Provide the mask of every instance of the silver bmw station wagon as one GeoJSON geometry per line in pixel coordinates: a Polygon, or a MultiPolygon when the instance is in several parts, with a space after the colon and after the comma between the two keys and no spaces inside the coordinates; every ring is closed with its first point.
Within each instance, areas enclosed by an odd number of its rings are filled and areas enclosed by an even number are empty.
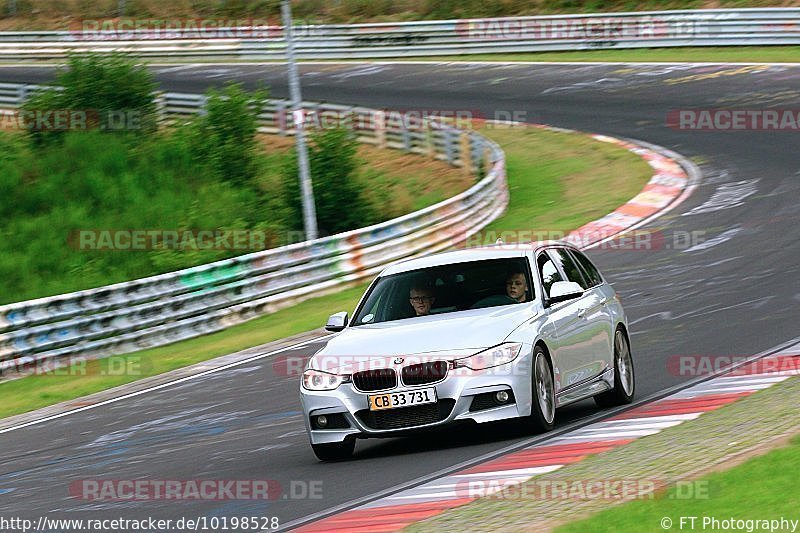
{"type": "Polygon", "coordinates": [[[626,315],[615,292],[584,253],[564,242],[545,242],[522,246],[503,245],[447,252],[392,264],[379,274],[363,296],[351,318],[345,311],[330,316],[326,329],[337,333],[310,359],[301,379],[301,400],[312,447],[319,460],[346,460],[353,452],[356,438],[391,437],[458,422],[487,422],[514,418],[534,433],[552,429],[557,408],[592,396],[601,408],[632,402],[635,384],[626,315]]]}

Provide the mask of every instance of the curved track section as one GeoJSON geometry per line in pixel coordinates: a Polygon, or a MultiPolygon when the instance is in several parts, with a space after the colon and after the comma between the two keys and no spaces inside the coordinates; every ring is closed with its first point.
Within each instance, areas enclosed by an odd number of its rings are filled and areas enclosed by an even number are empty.
{"type": "MultiPolygon", "coordinates": [[[[694,194],[673,211],[646,226],[661,232],[663,245],[653,250],[595,250],[591,253],[621,295],[630,319],[638,372],[637,395],[642,398],[691,379],[674,371],[674,357],[682,355],[738,356],[758,353],[797,336],[800,217],[800,165],[796,157],[796,132],[689,132],[666,127],[667,114],[675,109],[789,107],[800,97],[800,68],[787,66],[635,65],[308,64],[301,67],[306,98],[408,109],[468,109],[491,118],[498,112],[521,112],[528,121],[651,141],[693,158],[705,175],[694,194]],[[682,247],[677,239],[699,236],[695,243],[682,247]]],[[[427,475],[526,440],[513,425],[479,426],[473,434],[442,434],[359,443],[353,462],[318,464],[309,449],[299,410],[296,375],[287,375],[285,356],[309,357],[320,345],[316,342],[145,394],[0,435],[0,497],[7,512],[26,517],[93,518],[175,518],[195,516],[277,516],[283,524],[357,499],[363,500],[427,475]],[[80,479],[229,480],[256,479],[278,480],[282,489],[275,500],[182,501],[88,501],[69,496],[69,484],[80,479]],[[320,498],[292,498],[292,485],[320,487],[320,498]]],[[[281,66],[203,66],[156,67],[159,80],[169,90],[196,91],[231,79],[253,86],[266,80],[275,96],[283,96],[285,84],[281,66]]],[[[38,82],[53,76],[48,68],[1,68],[0,80],[38,82]]],[[[596,413],[592,403],[586,402],[566,408],[559,419],[562,426],[596,413]]]]}

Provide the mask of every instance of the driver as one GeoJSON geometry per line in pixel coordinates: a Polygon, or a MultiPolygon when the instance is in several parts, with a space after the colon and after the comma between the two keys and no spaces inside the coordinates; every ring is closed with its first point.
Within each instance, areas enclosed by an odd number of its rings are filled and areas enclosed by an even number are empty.
{"type": "Polygon", "coordinates": [[[527,300],[527,290],[528,288],[525,274],[520,271],[511,271],[506,278],[506,292],[509,297],[519,302],[523,302],[527,300]]]}
{"type": "Polygon", "coordinates": [[[432,289],[426,286],[416,285],[410,289],[409,297],[409,301],[417,316],[424,316],[430,314],[431,309],[435,299],[432,289]]]}

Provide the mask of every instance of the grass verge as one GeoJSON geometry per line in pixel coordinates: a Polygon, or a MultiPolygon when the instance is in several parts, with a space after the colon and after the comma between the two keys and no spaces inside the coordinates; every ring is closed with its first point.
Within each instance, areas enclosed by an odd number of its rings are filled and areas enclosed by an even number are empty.
{"type": "MultiPolygon", "coordinates": [[[[796,473],[786,466],[800,464],[800,436],[795,436],[789,445],[752,459],[739,466],[701,478],[695,486],[699,488],[709,487],[709,499],[701,498],[684,499],[675,488],[657,499],[628,503],[558,529],[561,533],[592,531],[596,532],[641,531],[643,524],[652,530],[659,529],[662,518],[666,517],[680,528],[680,517],[697,517],[697,525],[709,526],[711,517],[721,520],[732,518],[739,520],[773,520],[783,518],[798,520],[797,510],[800,505],[800,497],[796,490],[796,473]],[[753,480],[759,480],[755,486],[753,480]]],[[[689,526],[686,520],[684,527],[689,526]]]]}
{"type": "MultiPolygon", "coordinates": [[[[800,46],[774,46],[683,47],[570,51],[505,53],[444,56],[411,56],[399,58],[347,59],[304,61],[318,63],[363,63],[372,61],[403,62],[411,61],[428,62],[552,62],[556,63],[570,62],[653,63],[800,63],[800,46]]],[[[263,65],[264,61],[248,61],[232,56],[213,58],[210,63],[239,64],[258,63],[263,65]]],[[[157,64],[181,64],[198,63],[197,58],[181,59],[177,58],[165,63],[161,61],[153,61],[157,64]]],[[[61,61],[40,60],[36,64],[60,64],[61,61]]],[[[0,60],[0,65],[5,64],[12,65],[21,63],[17,60],[7,61],[0,60]]],[[[282,63],[279,61],[268,61],[265,63],[282,63]]]]}
{"type": "Polygon", "coordinates": [[[720,518],[770,518],[784,516],[795,519],[800,498],[794,488],[796,478],[794,466],[800,453],[800,441],[794,439],[790,447],[758,458],[752,457],[768,450],[764,443],[771,441],[773,445],[783,437],[800,432],[800,411],[796,407],[800,397],[800,379],[790,379],[691,421],[639,439],[627,445],[593,456],[548,474],[537,476],[512,491],[481,499],[409,527],[410,531],[459,530],[482,531],[546,531],[562,525],[565,532],[593,531],[663,531],[660,521],[665,516],[670,518],[677,530],[680,516],[716,516],[720,518]],[[653,482],[673,484],[678,480],[694,478],[698,482],[690,485],[698,490],[677,492],[676,487],[621,505],[621,499],[605,498],[527,498],[508,495],[538,495],[535,488],[543,483],[614,480],[653,482]],[[751,459],[734,469],[698,477],[712,467],[723,467],[737,457],[751,459]],[[588,516],[599,512],[586,521],[566,522],[588,516]]]}
{"type": "MultiPolygon", "coordinates": [[[[636,155],[613,145],[596,141],[585,135],[561,133],[534,128],[489,129],[483,132],[500,143],[506,153],[511,202],[506,213],[486,230],[572,229],[606,214],[639,192],[652,174],[651,168],[636,155]],[[602,198],[590,191],[606,190],[602,198]]],[[[363,285],[334,294],[319,297],[217,333],[165,346],[133,353],[123,357],[121,363],[135,365],[135,370],[115,375],[108,360],[88,362],[85,367],[63,369],[55,373],[27,377],[0,383],[0,417],[5,417],[76,398],[123,384],[319,327],[332,312],[353,308],[364,289],[363,285]]],[[[113,366],[119,368],[121,358],[113,358],[113,366]]]]}
{"type": "MultiPolygon", "coordinates": [[[[510,197],[510,202],[507,211],[490,225],[486,232],[511,232],[512,238],[503,237],[505,241],[513,240],[514,232],[545,232],[549,234],[573,230],[612,211],[637,194],[652,175],[652,169],[643,159],[610,143],[599,142],[588,135],[558,132],[528,127],[498,127],[484,129],[480,132],[498,143],[505,150],[510,197]]],[[[531,234],[521,233],[523,238],[531,234]]]]}
{"type": "Polygon", "coordinates": [[[637,62],[717,63],[732,62],[755,63],[800,63],[800,46],[731,46],[729,47],[686,47],[603,50],[551,52],[541,52],[498,54],[488,54],[403,58],[402,61],[417,61],[490,62],[637,62]]]}

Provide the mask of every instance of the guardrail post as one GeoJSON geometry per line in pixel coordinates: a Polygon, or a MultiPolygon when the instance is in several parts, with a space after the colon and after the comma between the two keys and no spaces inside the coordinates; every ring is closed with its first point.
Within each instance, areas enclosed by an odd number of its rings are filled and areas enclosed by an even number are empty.
{"type": "Polygon", "coordinates": [[[274,120],[281,136],[286,136],[286,107],[285,102],[281,100],[276,103],[275,118],[274,120]]]}
{"type": "Polygon", "coordinates": [[[426,146],[427,152],[430,158],[435,159],[436,157],[435,135],[435,131],[429,122],[426,122],[425,127],[425,134],[426,146]]]}
{"type": "Polygon", "coordinates": [[[304,116],[304,127],[306,130],[311,129],[324,129],[320,115],[320,105],[316,102],[308,105],[304,104],[304,108],[307,108],[304,116]],[[311,124],[309,124],[309,119],[311,119],[311,124]]]}
{"type": "Polygon", "coordinates": [[[469,132],[463,130],[460,135],[460,157],[462,164],[462,170],[465,175],[471,175],[473,166],[472,155],[469,132]]]}
{"type": "Polygon", "coordinates": [[[29,91],[28,86],[23,84],[19,87],[18,92],[18,99],[17,106],[20,107],[24,104],[28,97],[29,91]]]}
{"type": "Polygon", "coordinates": [[[490,173],[493,166],[492,155],[492,151],[489,146],[485,146],[483,153],[483,162],[485,175],[488,175],[490,173]]]}
{"type": "Polygon", "coordinates": [[[406,124],[404,123],[401,131],[404,149],[407,153],[411,151],[411,137],[410,132],[406,124]]]}
{"type": "Polygon", "coordinates": [[[208,97],[204,95],[199,99],[198,111],[198,115],[201,116],[206,116],[208,113],[207,105],[208,103],[208,97]]]}
{"type": "Polygon", "coordinates": [[[165,122],[167,117],[166,106],[166,100],[164,91],[160,91],[155,93],[154,98],[156,109],[156,113],[157,123],[161,124],[165,122]]]}
{"type": "MultiPolygon", "coordinates": [[[[333,115],[333,118],[328,118],[324,120],[332,120],[336,123],[338,127],[342,127],[349,130],[357,140],[361,131],[362,131],[356,119],[356,114],[354,108],[350,107],[345,111],[340,111],[333,115]]],[[[324,117],[320,117],[321,122],[324,117]]]]}
{"type": "Polygon", "coordinates": [[[454,167],[456,157],[452,131],[446,128],[443,132],[444,149],[446,157],[448,164],[453,165],[454,167]]]}
{"type": "Polygon", "coordinates": [[[486,140],[478,134],[474,132],[471,132],[472,151],[473,173],[477,176],[483,177],[482,172],[483,174],[484,168],[483,161],[487,144],[486,140]]]}
{"type": "Polygon", "coordinates": [[[382,110],[378,110],[373,113],[373,124],[376,141],[376,145],[380,148],[387,148],[386,133],[386,113],[382,110]]]}

